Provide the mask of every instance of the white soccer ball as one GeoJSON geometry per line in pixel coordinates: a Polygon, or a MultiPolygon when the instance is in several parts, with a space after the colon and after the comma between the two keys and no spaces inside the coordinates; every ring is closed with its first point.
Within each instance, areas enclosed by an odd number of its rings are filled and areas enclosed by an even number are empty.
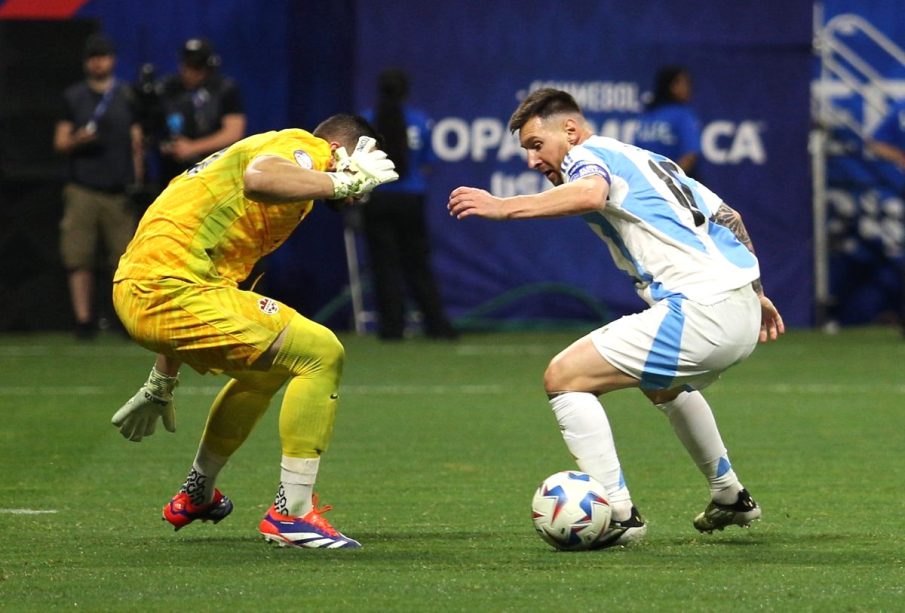
{"type": "Polygon", "coordinates": [[[535,492],[532,503],[533,519],[535,529],[542,539],[557,549],[573,551],[591,549],[608,528],[611,517],[611,509],[603,486],[586,473],[575,471],[564,471],[553,474],[542,482],[535,492]]]}

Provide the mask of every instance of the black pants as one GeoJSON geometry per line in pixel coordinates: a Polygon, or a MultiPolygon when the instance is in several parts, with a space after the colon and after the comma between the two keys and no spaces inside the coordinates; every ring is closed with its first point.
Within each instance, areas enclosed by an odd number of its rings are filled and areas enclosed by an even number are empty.
{"type": "Polygon", "coordinates": [[[425,199],[423,195],[379,191],[372,194],[369,201],[362,206],[364,233],[368,247],[379,321],[378,333],[381,338],[392,339],[402,338],[405,322],[406,289],[423,315],[424,331],[427,336],[438,338],[453,338],[455,334],[445,315],[430,262],[429,240],[424,211],[425,199]]]}

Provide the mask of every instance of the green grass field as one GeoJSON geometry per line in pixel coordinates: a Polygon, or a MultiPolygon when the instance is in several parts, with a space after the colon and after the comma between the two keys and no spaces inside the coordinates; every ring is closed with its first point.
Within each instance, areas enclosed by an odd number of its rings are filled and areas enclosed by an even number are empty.
{"type": "Polygon", "coordinates": [[[304,551],[271,547],[257,536],[256,525],[272,500],[278,478],[277,406],[272,409],[218,481],[237,506],[221,525],[194,524],[176,534],[160,518],[160,508],[179,487],[192,460],[209,403],[223,379],[185,371],[177,396],[177,434],[162,431],[138,445],[124,441],[108,421],[114,411],[145,379],[153,356],[119,338],[103,337],[94,344],[78,344],[61,335],[0,336],[0,610],[63,608],[86,610],[460,610],[483,611],[569,610],[674,611],[680,610],[885,611],[905,610],[905,542],[902,517],[905,495],[905,343],[893,328],[848,329],[836,336],[794,330],[778,343],[766,345],[707,391],[736,469],[765,511],[753,528],[700,536],[690,524],[709,499],[706,486],[660,414],[635,390],[609,395],[606,404],[634,500],[649,523],[648,539],[637,547],[586,553],[554,552],[533,533],[529,503],[537,483],[548,474],[573,467],[541,389],[541,375],[548,360],[579,333],[515,333],[470,335],[451,345],[415,340],[394,346],[346,335],[347,367],[334,441],[322,464],[318,489],[333,524],[365,545],[356,551],[304,551]]]}

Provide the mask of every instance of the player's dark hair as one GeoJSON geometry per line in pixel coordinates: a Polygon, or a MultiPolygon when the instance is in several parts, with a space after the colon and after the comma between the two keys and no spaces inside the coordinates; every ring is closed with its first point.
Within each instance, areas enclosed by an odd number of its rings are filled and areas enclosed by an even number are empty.
{"type": "Polygon", "coordinates": [[[690,76],[690,74],[686,68],[676,65],[667,65],[660,68],[655,75],[653,96],[647,106],[648,110],[654,109],[662,105],[679,102],[672,90],[673,85],[677,78],[683,75],[690,76]]]}
{"type": "Polygon", "coordinates": [[[367,136],[378,140],[378,147],[381,147],[381,140],[373,126],[365,119],[359,115],[345,114],[336,114],[324,120],[313,130],[312,134],[325,140],[338,142],[351,154],[360,136],[367,136]]]}
{"type": "Polygon", "coordinates": [[[510,132],[514,133],[525,125],[531,118],[536,117],[546,119],[551,116],[562,113],[577,114],[582,115],[581,108],[572,96],[567,92],[551,88],[543,88],[531,92],[521,103],[511,117],[508,124],[510,132]]]}
{"type": "Polygon", "coordinates": [[[383,149],[395,164],[396,170],[401,178],[406,176],[408,169],[408,131],[403,104],[408,94],[409,84],[407,76],[403,71],[396,69],[389,69],[382,72],[378,77],[377,90],[377,101],[374,120],[376,129],[384,139],[383,149]]]}

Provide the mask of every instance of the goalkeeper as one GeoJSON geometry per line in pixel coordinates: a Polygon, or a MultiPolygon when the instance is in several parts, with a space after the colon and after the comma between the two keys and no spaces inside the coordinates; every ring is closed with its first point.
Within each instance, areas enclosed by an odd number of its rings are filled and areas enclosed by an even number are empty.
{"type": "Polygon", "coordinates": [[[398,179],[393,163],[376,145],[374,130],[361,117],[337,114],[321,123],[312,133],[297,129],[253,135],[213,154],[174,179],[147,210],[115,273],[113,294],[116,311],[132,338],[158,355],[146,384],[113,415],[112,422],[128,440],[137,442],[154,433],[159,419],[170,433],[175,431],[174,391],[183,362],[201,373],[224,373],[230,378],[213,402],[194,462],[181,489],[163,509],[163,517],[178,530],[195,520],[219,522],[231,512],[233,503],[214,486],[220,471],[250,433],[279,389],[286,385],[278,422],[282,453],[279,491],[258,529],[266,538],[284,545],[314,548],[360,547],[359,543],[334,529],[321,514],[313,494],[321,454],[327,449],[332,435],[345,349],[330,330],[304,317],[289,306],[255,292],[237,289],[259,259],[277,248],[309,213],[317,198],[350,205],[379,185],[398,179]]]}

